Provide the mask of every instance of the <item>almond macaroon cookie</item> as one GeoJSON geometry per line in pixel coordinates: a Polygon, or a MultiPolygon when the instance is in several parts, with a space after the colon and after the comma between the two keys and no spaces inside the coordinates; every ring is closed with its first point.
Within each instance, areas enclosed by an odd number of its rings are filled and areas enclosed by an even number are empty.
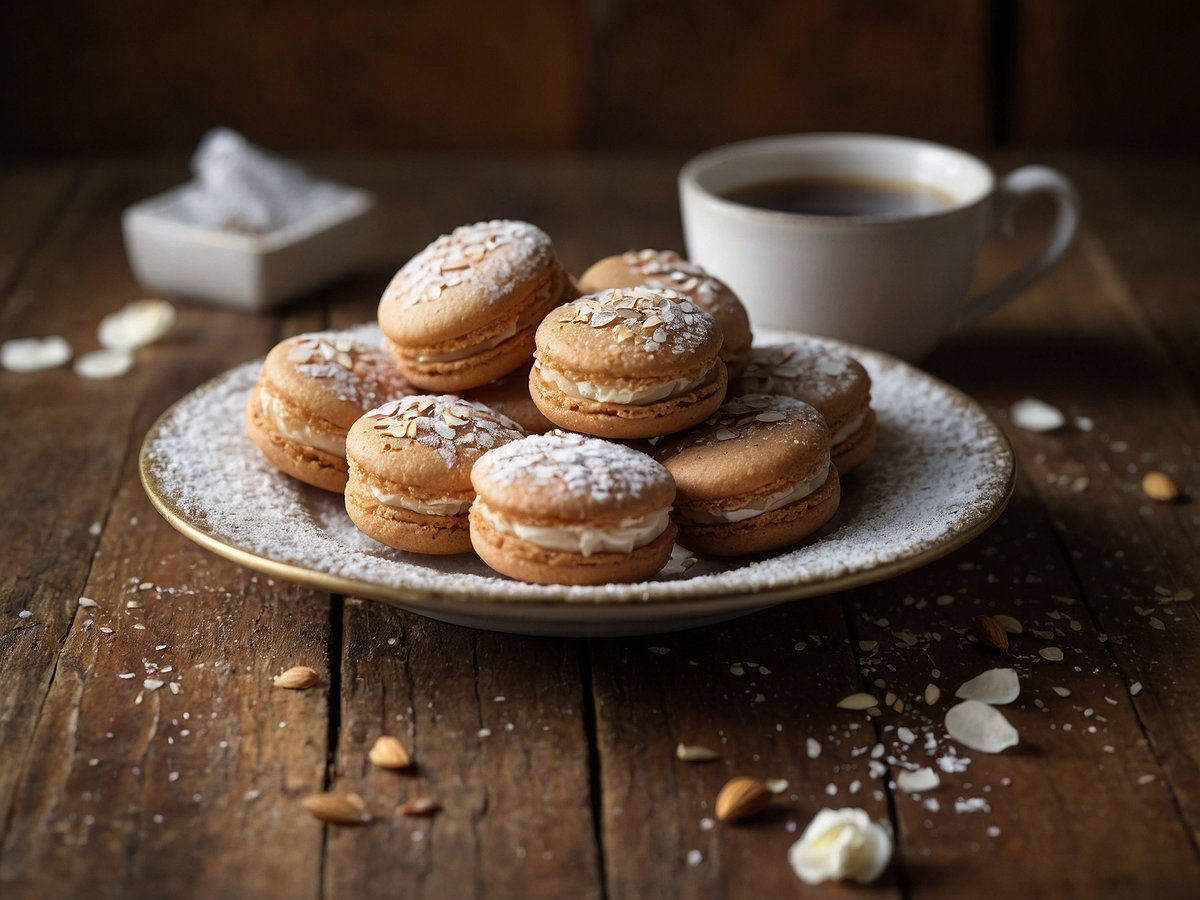
{"type": "Polygon", "coordinates": [[[532,357],[536,327],[551,309],[578,295],[572,282],[560,264],[548,236],[534,225],[517,221],[497,220],[462,226],[434,241],[399,270],[385,291],[378,308],[378,323],[403,373],[418,387],[434,391],[454,392],[483,385],[520,367],[532,357]]]}
{"type": "Polygon", "coordinates": [[[644,249],[608,257],[592,265],[578,281],[582,293],[594,293],[605,289],[641,286],[673,290],[687,297],[712,316],[722,331],[724,341],[720,355],[726,365],[731,383],[745,367],[752,343],[752,333],[748,315],[739,298],[725,283],[712,276],[699,266],[684,260],[677,252],[644,249]]]}
{"type": "Polygon", "coordinates": [[[360,530],[386,545],[411,552],[445,555],[471,551],[468,511],[475,496],[470,476],[472,466],[484,453],[525,436],[518,424],[486,407],[452,396],[417,395],[386,403],[355,421],[345,442],[350,471],[344,499],[348,515],[360,530]]]}
{"type": "Polygon", "coordinates": [[[250,437],[272,464],[289,475],[311,485],[338,493],[344,489],[348,473],[345,448],[346,436],[351,426],[364,412],[388,400],[413,393],[413,387],[404,378],[387,352],[337,335],[305,334],[282,341],[269,352],[245,410],[245,424],[250,437]]]}
{"type": "Polygon", "coordinates": [[[676,488],[669,472],[650,457],[632,449],[595,438],[558,430],[517,440],[484,455],[473,468],[471,479],[478,496],[470,511],[471,540],[478,555],[496,571],[523,581],[545,584],[589,585],[643,580],[657,573],[671,556],[676,530],[669,517],[676,488]]]}
{"type": "Polygon", "coordinates": [[[647,438],[679,431],[705,420],[721,403],[728,383],[725,366],[718,356],[723,335],[713,319],[693,302],[673,291],[635,287],[610,290],[577,299],[553,311],[539,326],[536,336],[537,350],[530,376],[530,394],[545,417],[565,429],[615,439],[647,438]]]}
{"type": "Polygon", "coordinates": [[[722,557],[764,552],[794,544],[816,531],[834,515],[841,499],[838,472],[830,460],[828,427],[819,413],[808,404],[785,396],[757,394],[740,396],[728,401],[702,427],[664,439],[653,454],[674,476],[678,489],[673,517],[679,526],[679,543],[696,552],[722,557]]]}
{"type": "Polygon", "coordinates": [[[830,429],[831,455],[840,475],[844,476],[862,463],[873,450],[876,442],[876,416],[870,406],[872,381],[863,366],[848,354],[818,341],[799,340],[788,343],[758,346],[752,349],[747,368],[735,386],[735,392],[781,394],[801,400],[815,407],[825,419],[830,429]]]}

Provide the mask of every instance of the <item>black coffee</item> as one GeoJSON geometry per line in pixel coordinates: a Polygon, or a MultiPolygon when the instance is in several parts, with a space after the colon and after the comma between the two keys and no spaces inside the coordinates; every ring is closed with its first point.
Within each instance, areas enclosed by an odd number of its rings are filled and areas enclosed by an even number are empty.
{"type": "Polygon", "coordinates": [[[905,217],[936,212],[955,204],[955,199],[948,194],[926,185],[910,182],[854,178],[803,177],[756,182],[730,189],[721,194],[724,198],[736,203],[768,210],[817,216],[905,217]]]}

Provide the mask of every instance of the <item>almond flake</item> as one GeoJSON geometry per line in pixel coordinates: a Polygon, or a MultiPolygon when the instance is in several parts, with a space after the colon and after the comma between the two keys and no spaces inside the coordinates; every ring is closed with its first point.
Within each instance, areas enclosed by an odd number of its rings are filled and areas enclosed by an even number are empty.
{"type": "Polygon", "coordinates": [[[127,373],[133,366],[134,358],[131,352],[124,350],[99,349],[82,355],[74,360],[73,369],[78,376],[91,380],[103,380],[118,377],[127,373]]]}
{"type": "Polygon", "coordinates": [[[1023,632],[1023,626],[1021,622],[1013,617],[1002,613],[991,616],[1008,634],[1019,634],[1023,632]]]}
{"type": "Polygon", "coordinates": [[[939,776],[929,766],[912,771],[904,770],[897,775],[896,782],[898,787],[907,793],[920,793],[935,789],[940,783],[939,776]]]}
{"type": "Polygon", "coordinates": [[[1038,651],[1040,656],[1049,661],[1061,661],[1064,657],[1063,651],[1056,647],[1047,647],[1038,651]]]}
{"type": "Polygon", "coordinates": [[[343,825],[355,825],[364,824],[371,821],[371,817],[362,798],[358,794],[332,791],[310,794],[301,799],[301,807],[315,818],[328,823],[343,825]]]}
{"type": "Polygon", "coordinates": [[[1172,502],[1179,497],[1180,491],[1174,480],[1168,474],[1158,471],[1150,471],[1145,474],[1142,481],[1142,489],[1146,496],[1155,501],[1166,503],[1172,502]]]}
{"type": "Polygon", "coordinates": [[[1052,431],[1062,427],[1065,423],[1066,419],[1062,412],[1056,408],[1034,398],[1025,398],[1014,403],[1010,409],[1010,413],[1013,423],[1019,427],[1030,431],[1043,432],[1052,431]]]}
{"type": "Polygon", "coordinates": [[[384,735],[377,738],[373,744],[368,754],[368,758],[371,763],[382,768],[393,769],[402,769],[410,767],[413,763],[410,755],[399,739],[393,736],[384,735]]]}
{"type": "Polygon", "coordinates": [[[873,695],[862,692],[851,694],[845,697],[836,704],[838,708],[850,710],[864,710],[877,706],[878,701],[873,695]]]}
{"type": "Polygon", "coordinates": [[[411,817],[429,817],[440,811],[442,807],[436,800],[426,797],[418,797],[409,800],[397,807],[397,812],[404,816],[411,817]]]}
{"type": "Polygon", "coordinates": [[[1006,704],[1016,700],[1020,692],[1019,680],[1016,671],[1011,668],[995,668],[986,671],[964,683],[955,693],[955,697],[966,700],[973,700],[989,704],[1006,704]]]}
{"type": "Polygon", "coordinates": [[[720,754],[706,747],[698,745],[687,745],[679,743],[676,749],[676,755],[678,759],[689,762],[705,762],[720,759],[720,754]]]}
{"type": "Polygon", "coordinates": [[[63,336],[50,336],[43,338],[30,338],[9,340],[0,345],[0,367],[13,372],[29,373],[61,366],[71,359],[73,352],[71,346],[63,336]]]}
{"type": "Polygon", "coordinates": [[[274,678],[273,683],[276,687],[294,690],[301,690],[313,687],[320,683],[320,677],[316,671],[306,666],[294,666],[274,678]]]}
{"type": "Polygon", "coordinates": [[[1155,616],[1151,616],[1148,620],[1149,624],[1151,627],[1161,631],[1165,631],[1166,627],[1163,621],[1159,618],[1155,616]]]}
{"type": "Polygon", "coordinates": [[[1059,686],[1053,686],[1052,689],[1057,695],[1064,698],[1070,696],[1071,692],[1068,688],[1059,686]]]}
{"type": "Polygon", "coordinates": [[[98,328],[99,341],[103,347],[114,350],[130,351],[155,342],[167,333],[173,325],[176,317],[174,307],[164,300],[148,299],[129,304],[102,319],[98,328]]]}
{"type": "Polygon", "coordinates": [[[988,753],[998,753],[1019,743],[1018,732],[999,711],[992,706],[975,700],[966,700],[949,709],[945,718],[945,725],[948,735],[959,743],[972,749],[988,753]]]}
{"type": "Polygon", "coordinates": [[[926,687],[924,693],[924,700],[927,705],[934,705],[940,699],[941,690],[939,686],[930,682],[926,687]]]}

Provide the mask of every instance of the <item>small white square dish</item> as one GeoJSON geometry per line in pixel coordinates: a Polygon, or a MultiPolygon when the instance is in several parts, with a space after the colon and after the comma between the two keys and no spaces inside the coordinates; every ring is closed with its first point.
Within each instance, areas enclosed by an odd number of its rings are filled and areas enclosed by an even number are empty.
{"type": "Polygon", "coordinates": [[[246,312],[263,312],[348,274],[361,263],[376,199],[366,190],[325,183],[329,201],[293,222],[263,233],[246,233],[191,223],[179,211],[191,184],[184,184],[128,207],[123,214],[123,231],[129,263],[140,284],[153,293],[202,301],[246,312]]]}

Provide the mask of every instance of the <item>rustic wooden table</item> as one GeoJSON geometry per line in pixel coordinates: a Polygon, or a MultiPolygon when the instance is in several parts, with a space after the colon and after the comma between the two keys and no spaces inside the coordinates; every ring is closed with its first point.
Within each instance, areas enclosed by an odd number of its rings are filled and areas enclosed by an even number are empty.
{"type": "MultiPolygon", "coordinates": [[[[67,368],[32,375],[0,374],[0,542],[0,895],[7,897],[743,897],[862,894],[922,897],[1200,896],[1200,622],[1189,592],[1200,589],[1200,254],[1200,163],[1068,156],[1052,159],[1078,181],[1088,207],[1087,228],[1065,262],[1018,302],[950,339],[923,365],[978,398],[1004,423],[1020,457],[1019,487],[1003,519],[967,548],[905,577],[698,630],[649,638],[595,640],[529,639],[444,625],[374,603],[273,582],[195,547],[154,514],[137,480],[138,442],[162,410],[196,385],[299,331],[369,319],[390,272],[432,237],[458,223],[504,214],[542,224],[572,270],[628,246],[680,246],[671,158],[315,159],[319,171],[378,191],[384,217],[365,274],[272,317],[184,305],[168,339],[139,352],[133,372],[113,382],[83,382],[67,368]],[[786,850],[820,807],[861,806],[893,827],[898,849],[890,871],[873,887],[807,888],[789,870],[786,850]],[[937,789],[918,800],[892,787],[902,767],[951,752],[941,721],[959,683],[998,664],[1018,669],[1023,693],[1005,712],[1021,733],[1021,746],[994,757],[964,749],[937,789]],[[744,825],[711,825],[715,792],[737,773],[789,780],[773,811],[744,825]],[[378,817],[366,828],[325,827],[299,809],[298,798],[329,785],[361,793],[378,817]],[[1010,427],[1007,407],[1031,395],[1095,424],[1042,435],[1010,427]],[[1011,614],[1025,625],[1006,655],[969,641],[969,625],[982,612],[1011,614]],[[420,763],[414,773],[383,772],[365,761],[378,733],[398,734],[420,763]],[[1186,489],[1178,503],[1151,503],[1139,489],[1143,472],[1166,470],[1186,489]],[[834,705],[862,688],[904,700],[875,719],[834,705]],[[306,692],[273,688],[271,676],[296,663],[318,669],[322,685],[306,692]],[[392,815],[397,803],[419,794],[436,798],[444,809],[430,820],[392,815]],[[675,759],[677,741],[715,746],[723,759],[702,766],[675,759]],[[930,682],[943,690],[932,706],[921,699],[930,682]],[[1062,662],[1038,655],[1048,645],[1063,649],[1062,662]],[[147,692],[143,677],[168,682],[147,692]]],[[[186,177],[182,160],[7,167],[0,176],[0,338],[63,333],[79,351],[93,348],[99,316],[143,295],[127,268],[120,235],[121,208],[186,177]]]]}

